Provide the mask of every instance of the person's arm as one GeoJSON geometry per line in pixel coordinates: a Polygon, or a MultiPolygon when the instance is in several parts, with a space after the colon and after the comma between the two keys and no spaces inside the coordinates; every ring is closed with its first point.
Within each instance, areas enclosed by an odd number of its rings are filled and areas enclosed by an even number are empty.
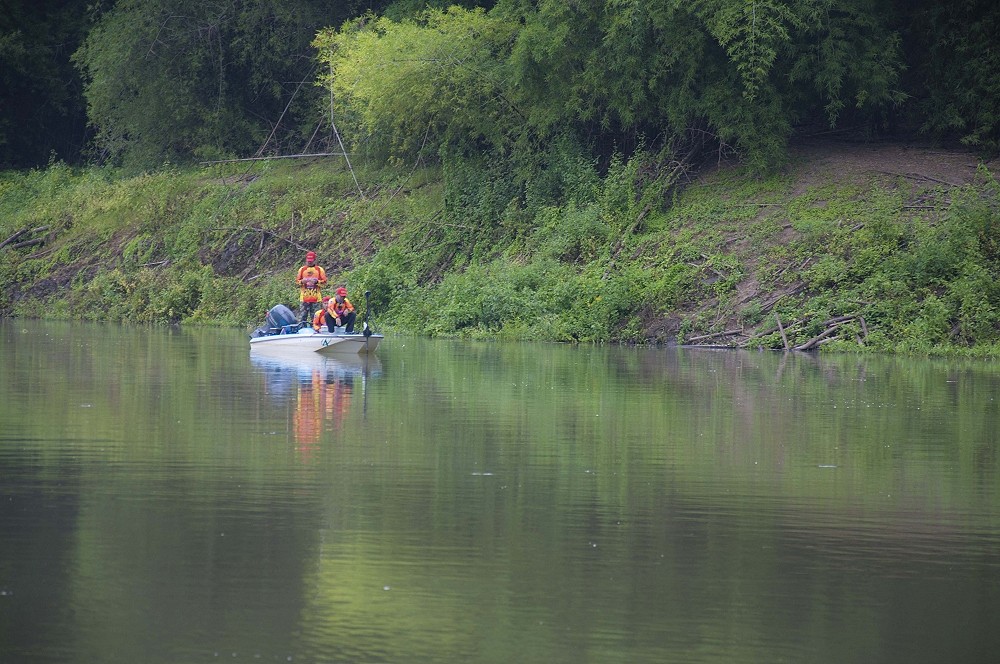
{"type": "Polygon", "coordinates": [[[303,274],[304,267],[300,267],[298,271],[296,279],[296,283],[301,287],[302,286],[303,274]]]}
{"type": "Polygon", "coordinates": [[[318,271],[319,275],[319,280],[318,282],[320,287],[327,285],[327,277],[325,271],[322,267],[317,266],[318,271]]]}
{"type": "Polygon", "coordinates": [[[345,297],[345,304],[344,313],[353,312],[355,309],[353,305],[349,300],[349,299],[345,297]]]}

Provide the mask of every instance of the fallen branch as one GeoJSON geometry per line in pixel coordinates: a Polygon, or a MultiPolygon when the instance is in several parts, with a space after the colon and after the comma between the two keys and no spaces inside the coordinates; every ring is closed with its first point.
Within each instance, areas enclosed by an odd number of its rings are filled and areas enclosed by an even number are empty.
{"type": "Polygon", "coordinates": [[[947,185],[953,187],[959,187],[960,185],[929,176],[917,173],[911,173],[912,176],[922,178],[931,181],[947,185]]]}
{"type": "Polygon", "coordinates": [[[705,263],[701,265],[694,264],[692,263],[691,265],[700,269],[707,269],[716,275],[721,279],[727,278],[720,272],[711,266],[708,262],[712,259],[707,255],[703,253],[700,255],[705,259],[705,263]]]}
{"type": "Polygon", "coordinates": [[[30,230],[26,228],[20,230],[16,232],[0,243],[0,248],[1,248],[13,242],[20,237],[30,230]]]}
{"type": "MultiPolygon", "coordinates": [[[[757,338],[769,335],[780,330],[778,326],[774,325],[764,330],[755,333],[750,339],[757,338]]],[[[799,320],[783,326],[786,334],[798,328],[798,326],[805,320],[799,320]]]]}
{"type": "Polygon", "coordinates": [[[274,238],[289,244],[303,251],[308,251],[309,248],[299,244],[291,239],[285,238],[265,229],[261,228],[252,228],[253,230],[269,235],[274,238]]]}
{"type": "Polygon", "coordinates": [[[216,228],[210,229],[216,231],[229,231],[250,230],[259,233],[269,235],[274,238],[289,244],[303,251],[308,251],[310,248],[305,247],[290,239],[286,238],[266,229],[250,226],[244,226],[246,227],[228,228],[216,228]]]}
{"type": "Polygon", "coordinates": [[[831,326],[840,324],[854,319],[857,317],[856,314],[847,315],[835,317],[822,322],[822,325],[827,326],[831,326]]]}
{"type": "Polygon", "coordinates": [[[348,153],[341,153],[334,152],[330,153],[316,153],[269,156],[220,160],[204,161],[199,162],[200,165],[204,165],[221,164],[243,162],[263,161],[277,159],[288,159],[309,158],[333,156],[348,156],[348,153]]]}
{"type": "MultiPolygon", "coordinates": [[[[26,228],[16,232],[0,243],[0,248],[1,248],[10,244],[27,233],[36,233],[48,230],[49,226],[42,226],[31,229],[26,228]]],[[[20,246],[29,246],[24,244],[13,245],[12,249],[20,246]]]]}
{"type": "MultiPolygon", "coordinates": [[[[801,272],[806,266],[815,256],[810,255],[800,264],[795,268],[794,272],[801,272]]],[[[793,266],[790,264],[786,264],[786,266],[779,271],[774,277],[775,281],[781,277],[788,269],[793,266]]]]}
{"type": "Polygon", "coordinates": [[[51,247],[41,251],[37,251],[24,257],[25,260],[33,260],[41,258],[50,254],[55,251],[56,247],[51,247]]]}
{"type": "Polygon", "coordinates": [[[762,305],[761,313],[769,313],[774,307],[780,301],[785,297],[785,294],[782,294],[773,300],[762,305]]]}
{"type": "Polygon", "coordinates": [[[777,324],[778,329],[780,332],[783,342],[785,350],[789,350],[789,343],[779,315],[776,312],[775,317],[777,324]]]}
{"type": "Polygon", "coordinates": [[[809,350],[817,345],[822,340],[830,336],[836,331],[838,326],[835,325],[829,328],[820,334],[793,349],[797,351],[804,351],[809,350]]]}
{"type": "Polygon", "coordinates": [[[31,246],[42,244],[44,241],[43,237],[30,240],[20,242],[10,245],[12,249],[16,249],[31,246]]]}
{"type": "Polygon", "coordinates": [[[706,269],[710,270],[718,276],[722,278],[722,275],[710,267],[706,264],[699,264],[692,262],[686,262],[686,264],[693,268],[697,270],[701,270],[706,269]]]}
{"type": "Polygon", "coordinates": [[[731,336],[736,334],[740,334],[743,330],[737,329],[735,330],[731,330],[718,332],[705,335],[702,335],[688,338],[688,341],[691,342],[724,336],[731,336]]]}
{"type": "Polygon", "coordinates": [[[941,183],[953,187],[958,187],[959,185],[946,181],[918,173],[900,173],[885,171],[875,171],[883,174],[917,180],[926,180],[941,183]]]}

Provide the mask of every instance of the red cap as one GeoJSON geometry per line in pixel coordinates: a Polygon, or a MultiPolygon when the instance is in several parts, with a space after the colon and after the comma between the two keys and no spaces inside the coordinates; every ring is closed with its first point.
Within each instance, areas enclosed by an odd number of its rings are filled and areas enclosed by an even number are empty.
{"type": "Polygon", "coordinates": [[[316,256],[315,252],[311,251],[308,251],[306,255],[306,260],[315,260],[316,256]]]}
{"type": "Polygon", "coordinates": [[[341,287],[336,290],[337,295],[346,297],[347,293],[347,289],[343,287],[341,287]]]}
{"type": "Polygon", "coordinates": [[[323,303],[327,302],[331,299],[330,296],[323,296],[322,301],[323,303]]]}

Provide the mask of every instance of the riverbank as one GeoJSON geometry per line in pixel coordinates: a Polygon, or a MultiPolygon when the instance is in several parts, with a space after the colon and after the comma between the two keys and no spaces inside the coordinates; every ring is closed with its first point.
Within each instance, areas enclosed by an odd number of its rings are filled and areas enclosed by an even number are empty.
{"type": "Polygon", "coordinates": [[[436,167],[375,168],[356,163],[354,172],[334,160],[256,162],[175,169],[136,177],[120,177],[108,169],[73,170],[63,165],[0,177],[0,242],[27,231],[0,249],[0,315],[114,321],[253,326],[273,303],[295,303],[294,274],[307,249],[315,250],[333,282],[346,284],[355,300],[370,290],[373,322],[385,331],[477,338],[640,343],[705,343],[744,347],[1000,355],[1000,205],[995,162],[983,164],[969,153],[912,146],[820,143],[794,147],[788,166],[767,177],[724,163],[663,185],[664,166],[647,155],[616,161],[600,175],[588,164],[573,164],[551,175],[560,180],[561,203],[529,192],[521,199],[504,199],[498,184],[474,173],[446,173],[436,167]]]}

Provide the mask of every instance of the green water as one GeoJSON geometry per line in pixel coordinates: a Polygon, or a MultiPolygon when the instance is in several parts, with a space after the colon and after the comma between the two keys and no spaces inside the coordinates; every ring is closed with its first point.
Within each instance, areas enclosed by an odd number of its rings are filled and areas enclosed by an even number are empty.
{"type": "Polygon", "coordinates": [[[252,357],[243,331],[155,329],[0,320],[0,662],[219,662],[994,662],[1000,652],[1000,465],[998,459],[1000,364],[671,349],[605,348],[386,339],[373,362],[316,357],[252,357]]]}

